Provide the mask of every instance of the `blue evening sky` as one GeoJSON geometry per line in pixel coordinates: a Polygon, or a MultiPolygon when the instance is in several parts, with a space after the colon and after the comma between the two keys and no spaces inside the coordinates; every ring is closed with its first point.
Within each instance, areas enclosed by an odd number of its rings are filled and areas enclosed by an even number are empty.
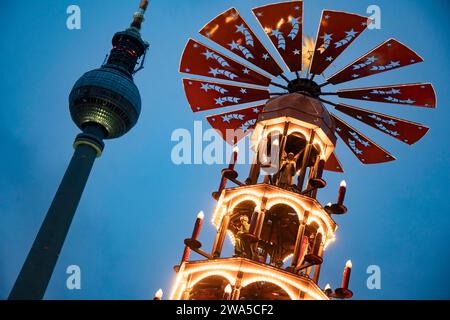
{"type": "MultiPolygon", "coordinates": [[[[183,248],[183,239],[190,235],[197,212],[204,209],[207,221],[200,237],[206,249],[211,247],[214,233],[210,220],[214,202],[209,194],[217,188],[221,166],[195,165],[176,166],[171,161],[171,134],[175,128],[193,129],[193,122],[204,116],[190,112],[183,91],[177,65],[188,37],[202,38],[195,33],[211,18],[232,6],[236,7],[260,35],[263,35],[249,9],[271,2],[266,0],[242,1],[166,0],[151,2],[143,32],[144,37],[151,45],[145,68],[135,77],[143,100],[142,114],[136,127],[124,138],[106,142],[105,152],[95,165],[46,294],[47,299],[150,299],[158,288],[162,287],[167,297],[175,277],[172,267],[179,262],[183,248]],[[82,272],[82,290],[66,290],[66,267],[73,264],[79,265],[82,272]]],[[[336,148],[346,174],[325,174],[329,187],[319,193],[319,199],[324,203],[335,200],[339,180],[345,179],[348,184],[346,203],[350,213],[336,219],[339,225],[336,242],[327,248],[320,281],[322,287],[329,282],[334,287],[339,285],[345,260],[352,259],[354,267],[350,284],[356,299],[419,299],[450,298],[450,260],[448,248],[450,241],[449,143],[448,70],[450,55],[447,1],[329,0],[304,0],[306,34],[315,35],[321,11],[326,8],[365,14],[368,5],[378,4],[382,11],[382,29],[365,32],[337,62],[338,69],[388,38],[395,37],[417,51],[425,59],[424,63],[342,85],[346,88],[399,83],[433,82],[438,96],[438,110],[392,105],[349,102],[354,105],[406,118],[430,126],[431,130],[423,140],[411,147],[342,116],[398,157],[397,161],[382,165],[362,166],[340,140],[336,148]],[[382,273],[382,290],[368,290],[366,268],[370,265],[379,265],[382,273]]],[[[139,1],[110,0],[4,1],[0,4],[0,24],[2,31],[0,57],[3,62],[0,75],[2,98],[0,115],[0,298],[7,297],[46,212],[72,154],[72,141],[79,131],[72,122],[68,110],[68,95],[74,82],[85,72],[100,65],[109,49],[112,35],[127,26],[139,1]],[[70,31],[66,27],[66,8],[71,4],[80,5],[82,12],[82,29],[70,31]]],[[[248,169],[241,165],[238,169],[244,178],[248,169]]]]}

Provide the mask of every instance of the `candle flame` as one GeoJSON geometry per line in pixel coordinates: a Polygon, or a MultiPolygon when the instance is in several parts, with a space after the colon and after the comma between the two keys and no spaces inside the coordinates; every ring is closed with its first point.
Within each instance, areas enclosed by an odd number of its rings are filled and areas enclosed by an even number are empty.
{"type": "Polygon", "coordinates": [[[239,151],[239,147],[237,146],[236,146],[233,148],[233,152],[236,153],[240,152],[239,151]]]}
{"type": "Polygon", "coordinates": [[[285,21],[284,18],[281,18],[278,23],[277,25],[277,29],[278,29],[283,25],[285,21]]]}
{"type": "Polygon", "coordinates": [[[340,184],[341,187],[346,187],[347,185],[345,180],[343,180],[340,184]]]}
{"type": "Polygon", "coordinates": [[[238,19],[239,16],[237,12],[235,11],[233,11],[230,16],[226,17],[225,22],[228,23],[232,22],[238,19]]]}
{"type": "Polygon", "coordinates": [[[156,291],[155,296],[155,298],[160,299],[161,299],[163,295],[163,291],[160,287],[160,289],[156,291]]]}
{"type": "Polygon", "coordinates": [[[348,260],[346,264],[347,269],[348,268],[352,268],[352,264],[351,260],[348,260]]]}
{"type": "Polygon", "coordinates": [[[219,29],[219,25],[217,24],[212,28],[211,29],[208,33],[209,33],[209,34],[211,38],[218,29],[219,29]]]}
{"type": "Polygon", "coordinates": [[[230,294],[232,292],[232,288],[230,284],[229,284],[225,287],[224,291],[226,294],[230,294]]]}
{"type": "Polygon", "coordinates": [[[202,211],[200,211],[197,216],[197,218],[203,220],[204,218],[204,212],[202,211]]]}
{"type": "Polygon", "coordinates": [[[327,290],[331,290],[331,288],[330,284],[326,284],[325,289],[324,288],[325,292],[327,290]]]}
{"type": "Polygon", "coordinates": [[[314,37],[310,36],[304,35],[302,40],[302,61],[303,69],[306,70],[309,68],[311,63],[314,51],[315,45],[315,41],[314,37]]]}
{"type": "Polygon", "coordinates": [[[332,205],[332,203],[330,202],[329,203],[328,202],[326,206],[328,207],[331,207],[332,205]]]}

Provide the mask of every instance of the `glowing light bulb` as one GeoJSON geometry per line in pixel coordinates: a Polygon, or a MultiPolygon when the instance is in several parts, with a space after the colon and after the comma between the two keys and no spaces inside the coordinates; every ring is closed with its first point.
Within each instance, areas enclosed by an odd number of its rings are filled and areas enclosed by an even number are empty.
{"type": "Polygon", "coordinates": [[[284,23],[285,22],[284,18],[281,18],[277,24],[277,29],[279,29],[284,23]]]}
{"type": "Polygon", "coordinates": [[[225,288],[224,290],[225,294],[231,294],[232,290],[232,288],[230,284],[228,284],[225,288]]]}
{"type": "Polygon", "coordinates": [[[352,261],[350,260],[348,260],[346,264],[347,269],[348,268],[352,268],[352,261]]]}
{"type": "Polygon", "coordinates": [[[162,289],[160,288],[161,289],[157,290],[154,297],[156,298],[154,299],[160,300],[162,299],[163,293],[162,289]]]}

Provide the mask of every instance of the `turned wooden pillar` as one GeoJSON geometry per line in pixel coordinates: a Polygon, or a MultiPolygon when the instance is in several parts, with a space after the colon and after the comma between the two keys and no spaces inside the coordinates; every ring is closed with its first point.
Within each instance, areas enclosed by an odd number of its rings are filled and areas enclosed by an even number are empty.
{"type": "Polygon", "coordinates": [[[229,213],[226,213],[222,219],[220,226],[218,230],[212,252],[213,257],[217,258],[220,257],[222,250],[224,242],[229,225],[230,221],[230,217],[229,213]]]}
{"type": "Polygon", "coordinates": [[[231,297],[231,300],[239,300],[240,298],[241,285],[243,276],[243,272],[241,271],[239,271],[237,277],[234,288],[233,289],[231,297]]]}
{"type": "Polygon", "coordinates": [[[186,279],[186,288],[183,292],[181,298],[181,300],[189,300],[190,298],[191,289],[193,289],[190,287],[190,283],[192,276],[193,275],[189,274],[186,279]]]}
{"type": "Polygon", "coordinates": [[[309,142],[307,142],[303,156],[303,158],[297,185],[299,189],[303,191],[303,187],[306,174],[306,172],[310,158],[312,148],[312,144],[314,140],[315,135],[315,131],[312,131],[311,133],[309,142]]]}
{"type": "Polygon", "coordinates": [[[283,152],[285,149],[287,141],[288,132],[290,123],[289,122],[285,122],[282,139],[281,139],[280,143],[279,158],[279,163],[281,163],[281,159],[283,152]]]}
{"type": "Polygon", "coordinates": [[[262,198],[261,205],[259,209],[258,219],[257,220],[254,235],[259,238],[261,237],[261,234],[265,219],[266,214],[266,210],[265,207],[267,202],[267,198],[262,198]]]}
{"type": "Polygon", "coordinates": [[[296,238],[296,242],[295,242],[293,255],[291,263],[291,267],[294,271],[297,266],[298,261],[301,248],[304,235],[305,234],[306,222],[308,220],[309,212],[305,211],[303,215],[303,219],[299,222],[299,226],[296,238]]]}
{"type": "Polygon", "coordinates": [[[255,237],[256,235],[259,239],[261,236],[261,234],[264,223],[265,217],[265,210],[261,209],[258,215],[258,218],[255,230],[255,237]]]}
{"type": "MultiPolygon", "coordinates": [[[[321,265],[317,265],[315,268],[313,277],[313,281],[317,284],[318,282],[321,269],[321,265]]],[[[322,258],[323,258],[324,246],[323,242],[322,244],[321,242],[317,255],[320,256],[322,258]]]]}
{"type": "Polygon", "coordinates": [[[254,158],[250,171],[249,176],[246,181],[246,184],[249,185],[257,184],[258,183],[258,179],[260,174],[261,166],[259,159],[259,151],[257,151],[254,158]]]}
{"type": "MultiPolygon", "coordinates": [[[[315,161],[314,166],[311,168],[309,177],[308,179],[308,183],[307,188],[309,188],[309,181],[316,178],[317,176],[318,168],[320,159],[320,155],[317,155],[315,161]]],[[[311,192],[309,195],[311,197],[316,198],[318,189],[316,189],[312,191],[311,192]]]]}

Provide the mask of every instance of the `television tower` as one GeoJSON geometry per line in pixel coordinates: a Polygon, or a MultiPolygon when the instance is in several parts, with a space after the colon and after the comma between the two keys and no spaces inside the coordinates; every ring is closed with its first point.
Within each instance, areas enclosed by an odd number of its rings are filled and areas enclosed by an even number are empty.
{"type": "Polygon", "coordinates": [[[76,137],[74,144],[74,154],[24,264],[9,296],[10,300],[37,300],[43,298],[87,181],[96,158],[101,156],[104,146],[103,139],[112,139],[120,137],[128,132],[136,124],[140,114],[141,106],[141,100],[139,91],[133,81],[133,75],[143,68],[146,53],[149,46],[141,37],[140,30],[148,4],[148,0],[142,0],[138,11],[134,14],[134,18],[129,28],[114,35],[112,41],[113,47],[106,61],[100,68],[85,73],[75,84],[69,96],[69,107],[72,119],[83,132],[76,137]]]}

